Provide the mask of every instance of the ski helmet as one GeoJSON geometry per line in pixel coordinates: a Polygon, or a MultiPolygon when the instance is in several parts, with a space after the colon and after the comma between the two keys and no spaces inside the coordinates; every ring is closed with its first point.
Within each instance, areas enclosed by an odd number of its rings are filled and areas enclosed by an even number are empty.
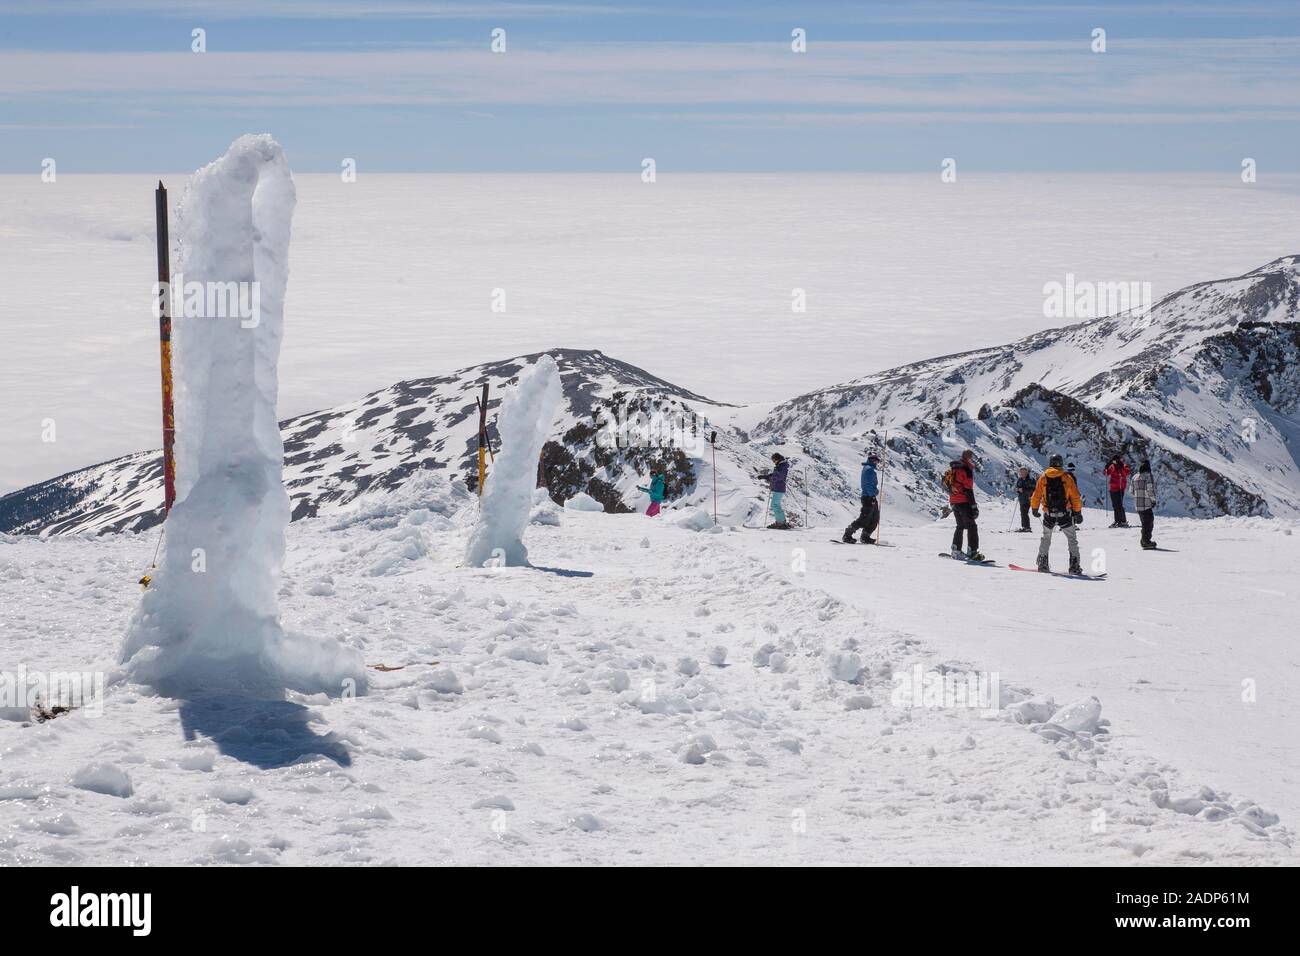
{"type": "Polygon", "coordinates": [[[1049,467],[1061,468],[1063,464],[1063,459],[1061,455],[1055,454],[1050,457],[1049,462],[1049,467]]]}

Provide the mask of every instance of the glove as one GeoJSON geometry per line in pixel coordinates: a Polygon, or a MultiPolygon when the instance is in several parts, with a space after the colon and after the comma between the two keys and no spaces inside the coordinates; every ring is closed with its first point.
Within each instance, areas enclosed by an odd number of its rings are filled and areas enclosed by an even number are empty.
{"type": "Polygon", "coordinates": [[[1032,515],[1035,519],[1039,519],[1041,516],[1040,511],[1036,508],[1031,510],[1032,515]]]}
{"type": "Polygon", "coordinates": [[[1073,512],[1074,525],[1081,525],[1083,522],[1083,514],[1080,510],[1080,512],[1073,512]]]}

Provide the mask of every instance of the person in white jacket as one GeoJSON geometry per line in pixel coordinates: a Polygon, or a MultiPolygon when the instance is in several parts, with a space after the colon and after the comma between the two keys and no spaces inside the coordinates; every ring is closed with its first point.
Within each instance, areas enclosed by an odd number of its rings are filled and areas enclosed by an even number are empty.
{"type": "Polygon", "coordinates": [[[1156,502],[1156,491],[1154,479],[1149,461],[1143,460],[1140,465],[1136,476],[1132,479],[1131,488],[1141,527],[1141,545],[1143,549],[1154,549],[1158,546],[1152,538],[1154,519],[1154,509],[1156,502]]]}

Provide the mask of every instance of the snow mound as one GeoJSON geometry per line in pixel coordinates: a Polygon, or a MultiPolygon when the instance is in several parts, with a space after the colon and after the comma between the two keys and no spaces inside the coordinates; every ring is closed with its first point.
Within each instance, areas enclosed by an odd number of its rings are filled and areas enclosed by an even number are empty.
{"type": "Polygon", "coordinates": [[[518,386],[503,399],[498,419],[501,448],[483,489],[478,520],[470,536],[465,561],[470,567],[482,567],[490,562],[513,566],[527,565],[527,553],[523,537],[529,522],[537,479],[537,463],[543,447],[551,432],[562,396],[558,367],[551,356],[543,354],[529,371],[521,375],[518,386]]]}
{"type": "Polygon", "coordinates": [[[189,182],[178,218],[178,274],[207,288],[246,288],[258,307],[253,315],[174,317],[177,446],[177,499],[166,521],[162,560],[131,622],[120,656],[131,678],[168,694],[234,693],[282,699],[287,686],[308,692],[339,692],[349,679],[354,689],[365,685],[361,655],[334,642],[287,637],[281,628],[278,589],[291,506],[282,481],[283,449],[276,410],[278,357],[281,343],[291,221],[296,201],[294,184],[281,147],[267,134],[236,139],[224,157],[198,171],[189,182]]]}
{"type": "Polygon", "coordinates": [[[124,798],[132,795],[133,789],[131,778],[127,773],[112,763],[96,763],[82,766],[73,774],[72,785],[76,788],[102,794],[124,798]]]}
{"type": "Polygon", "coordinates": [[[598,501],[586,493],[579,492],[568,499],[564,504],[564,508],[568,510],[591,512],[604,512],[604,506],[598,501]]]}
{"type": "Polygon", "coordinates": [[[711,513],[702,508],[691,508],[684,511],[673,523],[678,527],[692,531],[705,531],[722,530],[715,525],[711,513]]]}

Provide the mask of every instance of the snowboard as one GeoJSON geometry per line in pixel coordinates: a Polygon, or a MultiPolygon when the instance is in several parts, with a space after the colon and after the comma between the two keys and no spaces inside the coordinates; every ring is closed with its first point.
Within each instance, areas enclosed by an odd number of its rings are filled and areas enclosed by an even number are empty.
{"type": "MultiPolygon", "coordinates": [[[[847,542],[841,539],[833,538],[829,540],[833,543],[840,544],[852,544],[861,546],[861,543],[857,541],[847,542]]],[[[896,545],[882,542],[877,542],[867,546],[880,547],[896,547],[896,545]]]]}
{"type": "Polygon", "coordinates": [[[940,552],[937,556],[970,565],[989,566],[996,566],[996,562],[990,559],[986,559],[982,561],[972,561],[968,559],[954,559],[950,553],[940,552]]]}
{"type": "Polygon", "coordinates": [[[1065,572],[1050,571],[1046,572],[1040,572],[1035,568],[1021,566],[1014,564],[1008,564],[1009,570],[1023,571],[1037,573],[1045,573],[1053,576],[1081,580],[1099,581],[1107,579],[1105,573],[1098,575],[1076,574],[1072,574],[1065,572]]]}

